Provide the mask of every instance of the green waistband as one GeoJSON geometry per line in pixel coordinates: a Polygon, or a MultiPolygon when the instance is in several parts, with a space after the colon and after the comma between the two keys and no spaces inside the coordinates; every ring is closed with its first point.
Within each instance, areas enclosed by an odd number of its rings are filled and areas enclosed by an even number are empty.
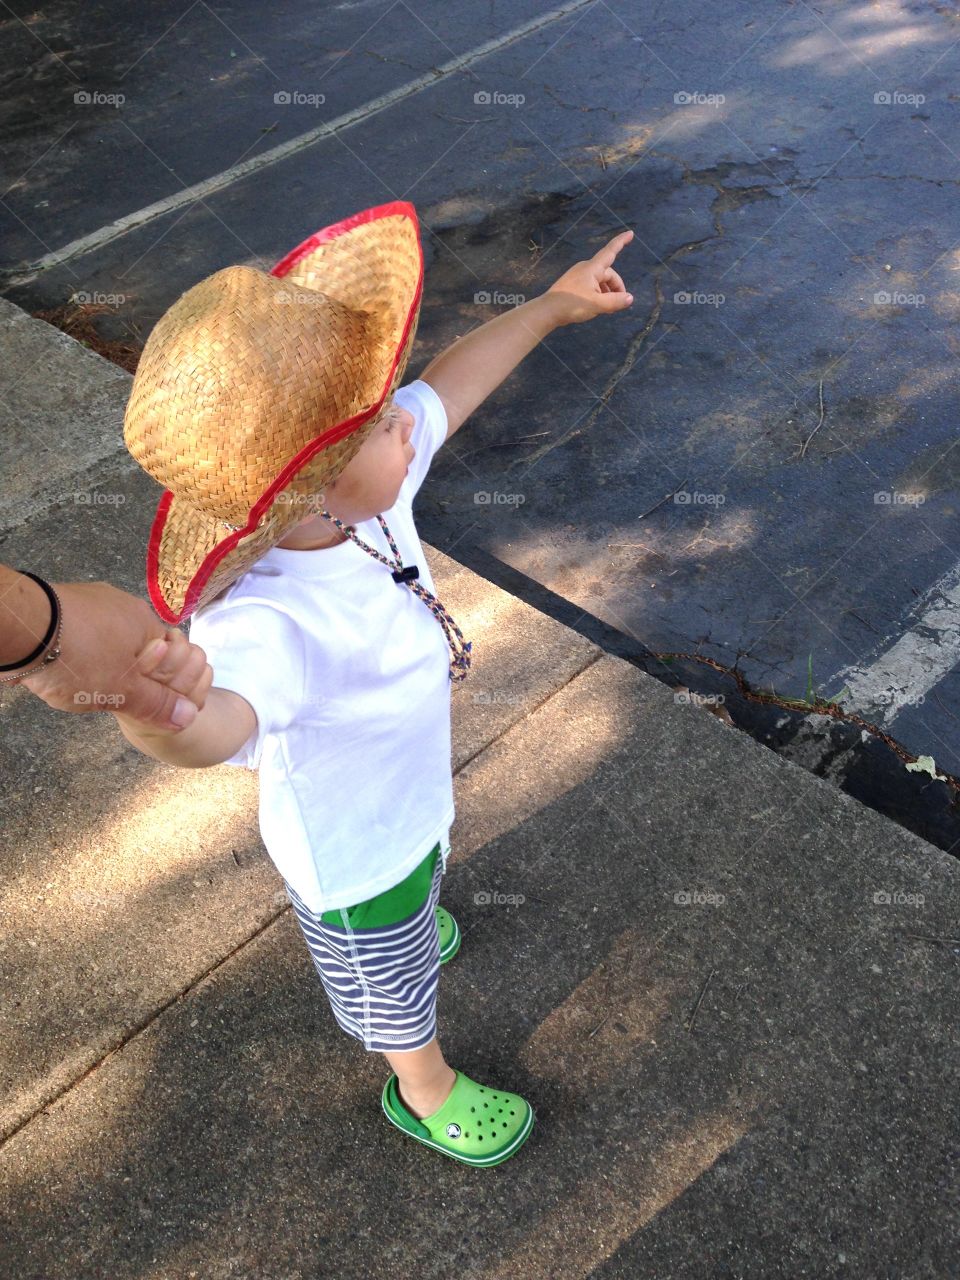
{"type": "MultiPolygon", "coordinates": [[[[351,928],[374,928],[398,922],[412,915],[425,901],[430,891],[437,859],[440,855],[439,841],[415,869],[400,883],[366,901],[344,909],[351,928]]],[[[340,908],[321,913],[321,921],[340,926],[345,926],[340,908]]]]}

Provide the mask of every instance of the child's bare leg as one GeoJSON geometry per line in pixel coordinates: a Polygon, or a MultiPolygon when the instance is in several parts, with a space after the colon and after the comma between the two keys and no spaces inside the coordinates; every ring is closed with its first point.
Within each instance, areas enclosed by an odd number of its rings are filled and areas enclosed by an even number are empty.
{"type": "Polygon", "coordinates": [[[403,1103],[414,1115],[421,1119],[437,1111],[449,1095],[456,1080],[456,1074],[445,1061],[436,1037],[426,1045],[416,1050],[394,1051],[383,1054],[398,1078],[400,1096],[403,1103]]]}

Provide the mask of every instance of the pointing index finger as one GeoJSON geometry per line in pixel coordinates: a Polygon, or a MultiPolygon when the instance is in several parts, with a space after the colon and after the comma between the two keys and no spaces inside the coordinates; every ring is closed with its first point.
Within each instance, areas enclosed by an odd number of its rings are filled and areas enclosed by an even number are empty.
{"type": "Polygon", "coordinates": [[[629,229],[612,238],[604,248],[595,255],[595,260],[604,267],[611,266],[620,250],[633,238],[634,232],[629,229]]]}

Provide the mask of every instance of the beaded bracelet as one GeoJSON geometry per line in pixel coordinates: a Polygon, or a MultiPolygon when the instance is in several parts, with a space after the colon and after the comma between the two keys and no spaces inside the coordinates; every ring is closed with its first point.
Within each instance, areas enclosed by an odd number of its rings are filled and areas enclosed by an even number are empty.
{"type": "Polygon", "coordinates": [[[10,675],[0,675],[0,683],[14,683],[41,670],[60,656],[60,634],[62,614],[59,598],[51,585],[28,570],[16,570],[37,583],[44,591],[51,605],[51,619],[43,639],[34,651],[24,659],[17,663],[0,665],[0,672],[14,672],[10,675]],[[42,653],[43,659],[34,667],[29,666],[39,658],[42,653]]]}

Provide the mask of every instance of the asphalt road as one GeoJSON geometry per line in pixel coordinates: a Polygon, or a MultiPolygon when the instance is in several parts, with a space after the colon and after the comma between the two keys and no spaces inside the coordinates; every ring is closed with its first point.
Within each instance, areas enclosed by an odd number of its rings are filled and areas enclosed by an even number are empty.
{"type": "Polygon", "coordinates": [[[630,312],[554,333],[492,397],[438,457],[420,497],[421,535],[447,553],[616,647],[651,671],[727,697],[738,723],[948,848],[960,835],[946,785],[907,774],[892,752],[829,720],[744,704],[731,680],[707,665],[662,663],[653,654],[692,652],[739,671],[757,690],[836,697],[938,769],[960,774],[960,554],[954,375],[960,309],[957,116],[960,15],[954,3],[724,3],[416,4],[162,4],[136,9],[111,3],[3,6],[3,294],[30,311],[58,305],[77,293],[117,300],[103,332],[144,337],[166,307],[196,280],[233,261],[267,267],[314,230],[367,206],[402,197],[417,205],[428,266],[413,376],[451,340],[520,298],[533,296],[624,226],[637,234],[617,265],[637,300],[630,312]]]}

